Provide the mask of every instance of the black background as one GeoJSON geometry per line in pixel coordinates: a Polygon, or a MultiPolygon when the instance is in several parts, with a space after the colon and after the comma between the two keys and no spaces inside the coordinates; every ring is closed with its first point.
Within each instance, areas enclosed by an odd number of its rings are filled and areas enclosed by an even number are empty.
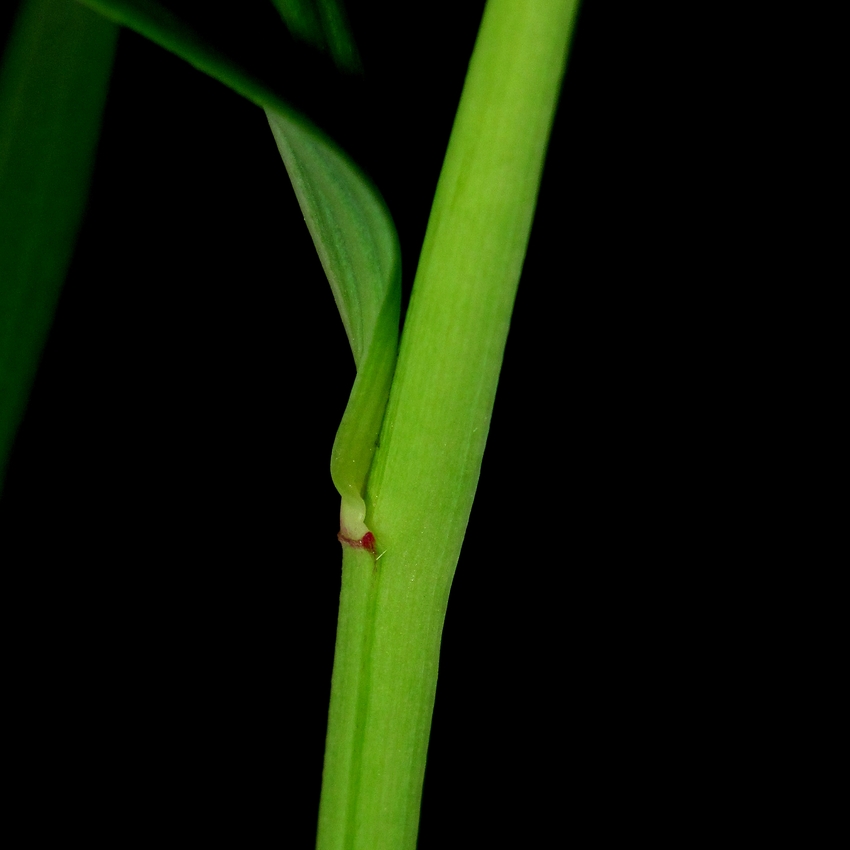
{"type": "MultiPolygon", "coordinates": [[[[338,501],[328,473],[330,447],[355,371],[341,324],[263,114],[248,102],[130,32],[120,42],[86,219],[11,463],[2,503],[3,542],[23,683],[15,692],[34,752],[19,787],[41,799],[87,798],[62,816],[95,834],[106,828],[99,811],[126,812],[117,836],[164,829],[164,816],[180,812],[179,833],[188,840],[207,832],[248,843],[271,834],[286,847],[311,847],[317,808],[339,586],[338,501]]],[[[712,295],[700,286],[711,260],[690,254],[684,197],[698,179],[680,159],[690,128],[654,115],[677,108],[677,94],[657,95],[658,66],[621,51],[630,22],[588,2],[580,20],[550,148],[477,496],[450,600],[422,811],[420,849],[514,843],[534,847],[575,821],[615,828],[606,806],[628,807],[626,788],[642,782],[657,730],[685,726],[699,694],[684,672],[704,650],[698,639],[681,646],[715,543],[693,500],[695,478],[722,474],[724,419],[710,408],[712,355],[699,350],[712,295]],[[686,554],[692,568],[675,613],[664,607],[686,554]],[[710,417],[716,440],[704,441],[710,417]]],[[[333,84],[320,68],[279,81],[298,103],[319,103],[317,115],[367,169],[388,201],[402,239],[405,294],[408,290],[483,3],[386,4],[349,4],[369,83],[333,84]]],[[[261,4],[242,4],[261,26],[243,37],[225,18],[198,23],[268,74],[284,30],[261,4]]],[[[663,755],[666,773],[676,775],[698,745],[692,742],[663,755]]],[[[652,820],[660,811],[650,806],[627,816],[652,820]]]]}

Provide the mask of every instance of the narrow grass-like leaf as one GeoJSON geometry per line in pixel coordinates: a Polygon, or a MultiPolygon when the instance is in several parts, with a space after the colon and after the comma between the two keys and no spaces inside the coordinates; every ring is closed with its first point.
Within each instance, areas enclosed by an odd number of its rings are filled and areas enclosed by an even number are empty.
{"type": "Polygon", "coordinates": [[[331,470],[335,485],[342,495],[341,536],[357,542],[366,535],[364,489],[395,365],[400,303],[400,254],[396,233],[383,201],[337,149],[317,144],[314,136],[279,112],[267,110],[268,118],[335,297],[350,342],[357,369],[357,377],[333,447],[331,470]]]}
{"type": "Polygon", "coordinates": [[[316,5],[310,0],[272,0],[287,27],[295,37],[307,42],[318,49],[325,49],[327,45],[316,5]]]}
{"type": "Polygon", "coordinates": [[[337,0],[272,0],[291,33],[319,49],[329,51],[338,67],[353,71],[360,69],[359,54],[347,24],[342,3],[337,0]]]}
{"type": "Polygon", "coordinates": [[[117,27],[72,0],[28,0],[22,6],[4,56],[0,82],[0,483],[18,424],[22,416],[73,249],[84,209],[116,45],[117,27]]]}
{"type": "Polygon", "coordinates": [[[351,346],[358,372],[332,451],[332,478],[342,497],[341,534],[347,539],[358,542],[366,535],[364,490],[392,378],[397,345],[400,296],[400,252],[395,227],[380,194],[348,157],[308,119],[279,98],[269,85],[256,78],[200,38],[191,27],[160,4],[148,0],[85,0],[86,4],[147,37],[264,108],[324,268],[328,276],[351,346]]]}

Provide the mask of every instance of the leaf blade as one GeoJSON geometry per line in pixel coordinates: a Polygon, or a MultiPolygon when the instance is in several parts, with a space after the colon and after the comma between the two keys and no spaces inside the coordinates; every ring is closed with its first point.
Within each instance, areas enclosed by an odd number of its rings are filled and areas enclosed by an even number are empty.
{"type": "Polygon", "coordinates": [[[339,68],[351,71],[357,71],[361,69],[359,56],[356,45],[350,33],[342,3],[338,0],[272,0],[288,29],[297,37],[306,41],[318,49],[328,51],[339,68]]]}
{"type": "Polygon", "coordinates": [[[352,540],[367,534],[365,489],[394,370],[398,336],[400,301],[400,252],[398,238],[392,219],[377,189],[335,143],[303,115],[286,103],[267,85],[201,39],[190,26],[154,0],[83,0],[86,4],[155,42],[264,108],[333,292],[350,342],[358,372],[332,451],[331,476],[342,498],[341,531],[352,540]]]}
{"type": "Polygon", "coordinates": [[[86,199],[117,40],[117,27],[70,0],[30,0],[23,4],[5,55],[0,83],[0,484],[19,422],[23,413],[73,250],[86,199]]]}
{"type": "Polygon", "coordinates": [[[370,530],[366,524],[365,487],[395,366],[399,323],[401,270],[398,238],[388,211],[379,195],[339,150],[319,143],[283,115],[267,109],[270,124],[339,308],[357,366],[357,376],[332,450],[331,475],[343,501],[340,532],[349,539],[360,539],[370,530]]]}

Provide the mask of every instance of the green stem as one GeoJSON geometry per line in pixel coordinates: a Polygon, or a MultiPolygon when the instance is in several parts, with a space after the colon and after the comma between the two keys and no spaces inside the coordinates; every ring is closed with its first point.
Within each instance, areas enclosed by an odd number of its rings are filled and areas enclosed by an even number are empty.
{"type": "MultiPolygon", "coordinates": [[[[577,4],[571,0],[489,0],[471,61],[426,234],[381,437],[367,486],[367,525],[375,534],[377,561],[366,551],[344,547],[342,596],[318,837],[318,850],[407,850],[415,847],[444,616],[452,580],[476,487],[517,285],[523,261],[577,4]]],[[[508,527],[512,494],[505,494],[505,516],[496,519],[508,527]]]]}

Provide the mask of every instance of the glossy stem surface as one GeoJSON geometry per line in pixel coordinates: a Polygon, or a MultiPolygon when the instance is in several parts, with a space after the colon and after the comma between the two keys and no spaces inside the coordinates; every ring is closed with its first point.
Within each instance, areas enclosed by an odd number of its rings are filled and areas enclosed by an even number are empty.
{"type": "MultiPolygon", "coordinates": [[[[430,217],[380,441],[367,485],[367,524],[376,537],[375,561],[367,550],[344,549],[342,596],[318,837],[319,850],[413,850],[416,845],[421,795],[436,686],[441,635],[448,596],[477,484],[513,305],[525,252],[577,5],[569,0],[490,0],[485,10],[430,217]]],[[[510,505],[515,493],[504,493],[505,515],[492,518],[497,529],[510,529],[510,505]]]]}

